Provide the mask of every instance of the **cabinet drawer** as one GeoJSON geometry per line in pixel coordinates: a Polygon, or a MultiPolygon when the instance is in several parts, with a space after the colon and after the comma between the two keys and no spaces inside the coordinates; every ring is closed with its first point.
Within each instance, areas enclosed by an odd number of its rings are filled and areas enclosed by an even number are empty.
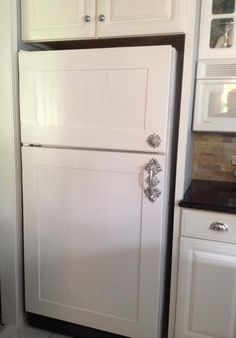
{"type": "Polygon", "coordinates": [[[182,209],[182,217],[181,234],[182,236],[200,238],[219,241],[223,242],[236,243],[236,215],[231,215],[222,213],[201,211],[189,209],[182,209]],[[213,230],[209,227],[216,222],[222,223],[228,226],[228,230],[226,231],[213,230]]]}

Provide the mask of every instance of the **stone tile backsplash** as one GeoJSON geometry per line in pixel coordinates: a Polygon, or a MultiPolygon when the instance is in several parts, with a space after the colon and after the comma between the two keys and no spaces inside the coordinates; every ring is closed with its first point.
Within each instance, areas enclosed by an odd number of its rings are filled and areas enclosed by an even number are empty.
{"type": "Polygon", "coordinates": [[[204,133],[198,134],[196,132],[195,137],[194,157],[193,170],[193,178],[196,179],[208,180],[223,181],[233,182],[236,183],[236,178],[234,175],[234,173],[236,166],[231,165],[232,155],[236,155],[236,134],[227,134],[229,135],[215,134],[204,133]]]}

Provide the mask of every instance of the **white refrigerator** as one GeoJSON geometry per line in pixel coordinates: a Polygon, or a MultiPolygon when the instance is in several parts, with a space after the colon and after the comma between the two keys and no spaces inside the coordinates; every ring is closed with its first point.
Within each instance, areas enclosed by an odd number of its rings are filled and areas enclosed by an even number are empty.
{"type": "Polygon", "coordinates": [[[176,62],[176,51],[170,46],[137,47],[57,51],[19,52],[21,130],[23,182],[24,221],[25,299],[26,311],[134,338],[160,338],[162,320],[165,274],[165,264],[171,179],[173,173],[173,137],[175,133],[174,118],[174,101],[176,62]]]}

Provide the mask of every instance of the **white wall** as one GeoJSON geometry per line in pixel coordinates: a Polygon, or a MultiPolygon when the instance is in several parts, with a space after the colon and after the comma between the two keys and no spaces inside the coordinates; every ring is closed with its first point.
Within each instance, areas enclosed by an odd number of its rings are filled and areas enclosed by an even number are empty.
{"type": "Polygon", "coordinates": [[[18,119],[17,72],[17,7],[18,0],[0,0],[0,268],[2,311],[3,323],[10,325],[18,325],[23,319],[23,301],[22,236],[21,195],[20,170],[20,149],[18,119]]]}

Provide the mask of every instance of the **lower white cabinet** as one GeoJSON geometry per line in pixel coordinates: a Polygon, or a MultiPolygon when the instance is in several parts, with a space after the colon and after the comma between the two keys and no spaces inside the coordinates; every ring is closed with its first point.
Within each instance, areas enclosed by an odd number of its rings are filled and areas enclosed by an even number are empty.
{"type": "Polygon", "coordinates": [[[176,317],[176,338],[236,338],[236,246],[232,244],[213,241],[182,237],[180,244],[180,253],[179,272],[178,295],[176,317]]]}

